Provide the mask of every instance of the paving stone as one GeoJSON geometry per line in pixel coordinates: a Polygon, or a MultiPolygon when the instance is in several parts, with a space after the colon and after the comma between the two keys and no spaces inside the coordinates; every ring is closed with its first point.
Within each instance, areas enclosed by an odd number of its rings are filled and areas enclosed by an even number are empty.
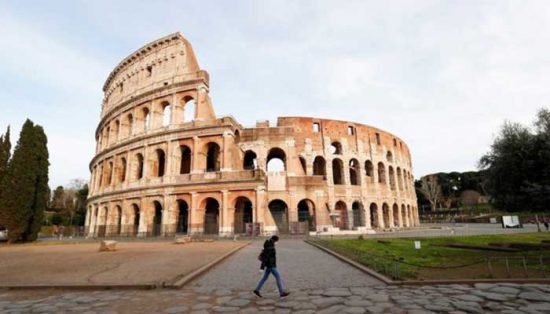
{"type": "Polygon", "coordinates": [[[275,310],[275,313],[278,314],[287,314],[291,313],[291,310],[289,309],[280,309],[282,308],[275,310]]]}
{"type": "Polygon", "coordinates": [[[284,301],[276,304],[277,307],[286,308],[292,308],[298,305],[299,303],[300,302],[292,301],[284,301]]]}
{"type": "Polygon", "coordinates": [[[216,290],[214,294],[218,296],[224,296],[231,295],[232,293],[232,291],[228,289],[218,289],[220,290],[216,290]]]}
{"type": "Polygon", "coordinates": [[[319,314],[324,314],[341,313],[345,308],[345,306],[343,305],[334,305],[317,312],[319,314]]]}
{"type": "Polygon", "coordinates": [[[385,302],[389,300],[389,296],[385,294],[369,294],[371,295],[367,295],[366,298],[375,302],[385,302]]]}
{"type": "Polygon", "coordinates": [[[550,303],[546,302],[542,303],[532,303],[528,305],[527,304],[527,309],[532,310],[534,310],[546,312],[550,312],[550,303]]]}
{"type": "Polygon", "coordinates": [[[261,299],[254,302],[258,305],[262,305],[260,306],[267,305],[271,305],[276,303],[276,301],[272,299],[261,299]]]}
{"type": "Polygon", "coordinates": [[[207,295],[201,295],[197,297],[198,300],[203,301],[207,301],[211,299],[211,297],[207,295]]]}
{"type": "Polygon", "coordinates": [[[192,307],[193,310],[205,310],[209,309],[214,305],[207,303],[196,303],[198,304],[194,304],[192,307]]]}
{"type": "Polygon", "coordinates": [[[181,313],[186,313],[189,308],[188,306],[184,305],[179,305],[181,306],[176,306],[168,308],[163,311],[166,313],[172,314],[181,313]]]}
{"type": "Polygon", "coordinates": [[[311,302],[317,306],[322,308],[326,307],[343,302],[343,299],[339,297],[329,297],[325,298],[313,299],[311,302]]]}
{"type": "Polygon", "coordinates": [[[372,293],[374,291],[370,288],[362,287],[351,287],[350,290],[351,293],[355,295],[359,295],[362,296],[367,295],[372,293]]]}
{"type": "Polygon", "coordinates": [[[362,314],[366,312],[366,310],[364,308],[360,307],[348,307],[345,309],[345,313],[354,314],[362,314]]]}
{"type": "Polygon", "coordinates": [[[235,299],[227,302],[225,302],[225,305],[232,307],[243,307],[247,306],[250,302],[250,300],[242,299],[235,299]]]}
{"type": "Polygon", "coordinates": [[[491,292],[505,294],[517,295],[520,291],[519,289],[513,287],[503,286],[498,286],[491,289],[490,290],[491,292]]]}
{"type": "Polygon", "coordinates": [[[448,312],[453,310],[454,308],[450,306],[447,306],[435,304],[429,304],[424,307],[428,310],[439,312],[448,312]]]}
{"type": "Polygon", "coordinates": [[[344,304],[351,307],[365,307],[372,306],[373,304],[372,302],[365,300],[347,300],[349,301],[345,301],[344,304]]]}
{"type": "Polygon", "coordinates": [[[408,311],[408,314],[435,314],[437,313],[432,311],[420,309],[418,310],[412,310],[408,311]]]}
{"type": "Polygon", "coordinates": [[[479,291],[475,294],[477,295],[484,298],[488,300],[497,301],[507,301],[510,297],[506,295],[502,294],[495,293],[491,292],[479,291]]]}
{"type": "Polygon", "coordinates": [[[469,313],[484,313],[484,312],[480,306],[479,305],[479,304],[472,302],[462,302],[458,301],[452,303],[454,307],[458,308],[457,309],[465,311],[469,313]]]}
{"type": "Polygon", "coordinates": [[[474,302],[480,302],[484,301],[484,299],[478,296],[472,295],[458,295],[454,297],[463,301],[474,302]]]}
{"type": "Polygon", "coordinates": [[[224,304],[232,299],[232,297],[230,296],[224,296],[216,298],[216,303],[222,305],[220,304],[224,304]]]}
{"type": "Polygon", "coordinates": [[[225,313],[230,312],[237,312],[241,309],[239,307],[221,306],[215,306],[211,309],[215,312],[225,313]]]}
{"type": "Polygon", "coordinates": [[[294,311],[293,314],[314,314],[317,312],[314,310],[301,310],[297,311],[294,311]]]}
{"type": "Polygon", "coordinates": [[[497,286],[497,284],[485,283],[477,283],[473,286],[477,289],[486,290],[491,289],[497,286]]]}
{"type": "Polygon", "coordinates": [[[191,311],[190,314],[210,314],[210,312],[206,310],[199,310],[195,311],[191,311]]]}
{"type": "Polygon", "coordinates": [[[336,290],[329,290],[331,289],[327,290],[322,294],[323,296],[332,297],[347,297],[352,295],[350,291],[348,289],[342,290],[340,289],[336,290]]]}
{"type": "Polygon", "coordinates": [[[537,292],[523,292],[518,295],[519,299],[520,298],[532,301],[543,302],[550,302],[550,295],[537,292]]]}

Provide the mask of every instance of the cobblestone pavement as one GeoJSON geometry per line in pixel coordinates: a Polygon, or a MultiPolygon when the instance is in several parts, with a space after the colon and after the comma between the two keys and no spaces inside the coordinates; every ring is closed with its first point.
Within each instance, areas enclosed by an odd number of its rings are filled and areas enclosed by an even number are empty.
{"type": "Polygon", "coordinates": [[[476,284],[475,286],[464,285],[412,286],[392,286],[380,285],[363,287],[291,290],[291,296],[281,300],[272,289],[265,290],[264,298],[255,297],[250,291],[204,288],[187,288],[180,290],[162,290],[136,291],[132,290],[72,292],[62,291],[0,291],[0,313],[78,313],[82,314],[101,313],[268,313],[432,313],[550,313],[550,285],[484,284],[476,284]]]}
{"type": "MultiPolygon", "coordinates": [[[[286,288],[293,289],[317,289],[328,288],[340,283],[345,283],[346,287],[374,285],[378,285],[382,283],[372,277],[312,246],[299,239],[281,239],[277,244],[277,267],[282,277],[286,288]]],[[[253,289],[262,275],[259,271],[260,264],[257,258],[263,246],[263,241],[256,241],[247,247],[241,250],[191,284],[194,287],[212,287],[247,290],[253,289]]],[[[275,287],[275,280],[271,277],[266,283],[264,287],[275,287]]]]}

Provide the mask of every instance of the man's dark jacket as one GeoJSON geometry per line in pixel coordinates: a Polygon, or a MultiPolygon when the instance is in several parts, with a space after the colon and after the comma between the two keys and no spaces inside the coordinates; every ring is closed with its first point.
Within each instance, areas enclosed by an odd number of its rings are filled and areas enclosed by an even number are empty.
{"type": "Polygon", "coordinates": [[[275,268],[276,266],[276,252],[274,242],[270,239],[269,239],[264,242],[264,248],[262,254],[262,270],[264,267],[269,268],[275,268]]]}

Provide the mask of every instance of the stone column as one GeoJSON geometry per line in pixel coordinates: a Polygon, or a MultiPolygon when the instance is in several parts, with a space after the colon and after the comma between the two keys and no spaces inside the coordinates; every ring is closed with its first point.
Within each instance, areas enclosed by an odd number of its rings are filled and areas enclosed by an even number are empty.
{"type": "Polygon", "coordinates": [[[219,235],[222,236],[230,235],[232,230],[231,231],[231,227],[228,222],[229,222],[228,216],[229,212],[228,196],[229,195],[228,190],[221,190],[222,198],[222,202],[220,210],[220,218],[219,235]]]}
{"type": "Polygon", "coordinates": [[[262,230],[265,224],[265,218],[264,216],[267,209],[267,205],[265,202],[265,186],[259,186],[255,189],[255,193],[256,199],[254,209],[254,217],[253,221],[261,224],[262,228],[262,230]]]}
{"type": "Polygon", "coordinates": [[[228,132],[224,132],[223,134],[222,161],[221,167],[221,171],[226,171],[231,170],[231,161],[230,148],[232,143],[231,138],[232,140],[233,135],[228,132]]]}
{"type": "Polygon", "coordinates": [[[192,165],[191,174],[195,174],[204,172],[204,169],[200,169],[199,161],[200,153],[200,139],[198,136],[194,136],[193,139],[192,163],[192,165]]]}
{"type": "Polygon", "coordinates": [[[191,192],[190,195],[191,195],[189,207],[189,212],[188,233],[191,234],[201,233],[203,229],[203,227],[202,223],[198,221],[198,215],[197,211],[199,210],[198,207],[198,193],[196,192],[191,192]]]}

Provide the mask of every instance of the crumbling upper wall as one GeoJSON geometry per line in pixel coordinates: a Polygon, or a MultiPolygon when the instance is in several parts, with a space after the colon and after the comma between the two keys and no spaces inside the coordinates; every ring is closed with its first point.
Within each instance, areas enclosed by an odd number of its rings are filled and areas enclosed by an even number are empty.
{"type": "Polygon", "coordinates": [[[200,69],[191,45],[180,33],[175,33],[154,41],[137,50],[121,61],[109,75],[103,87],[104,95],[102,110],[102,116],[118,104],[150,91],[177,83],[186,82],[204,85],[206,89],[210,81],[207,72],[200,69]]]}

